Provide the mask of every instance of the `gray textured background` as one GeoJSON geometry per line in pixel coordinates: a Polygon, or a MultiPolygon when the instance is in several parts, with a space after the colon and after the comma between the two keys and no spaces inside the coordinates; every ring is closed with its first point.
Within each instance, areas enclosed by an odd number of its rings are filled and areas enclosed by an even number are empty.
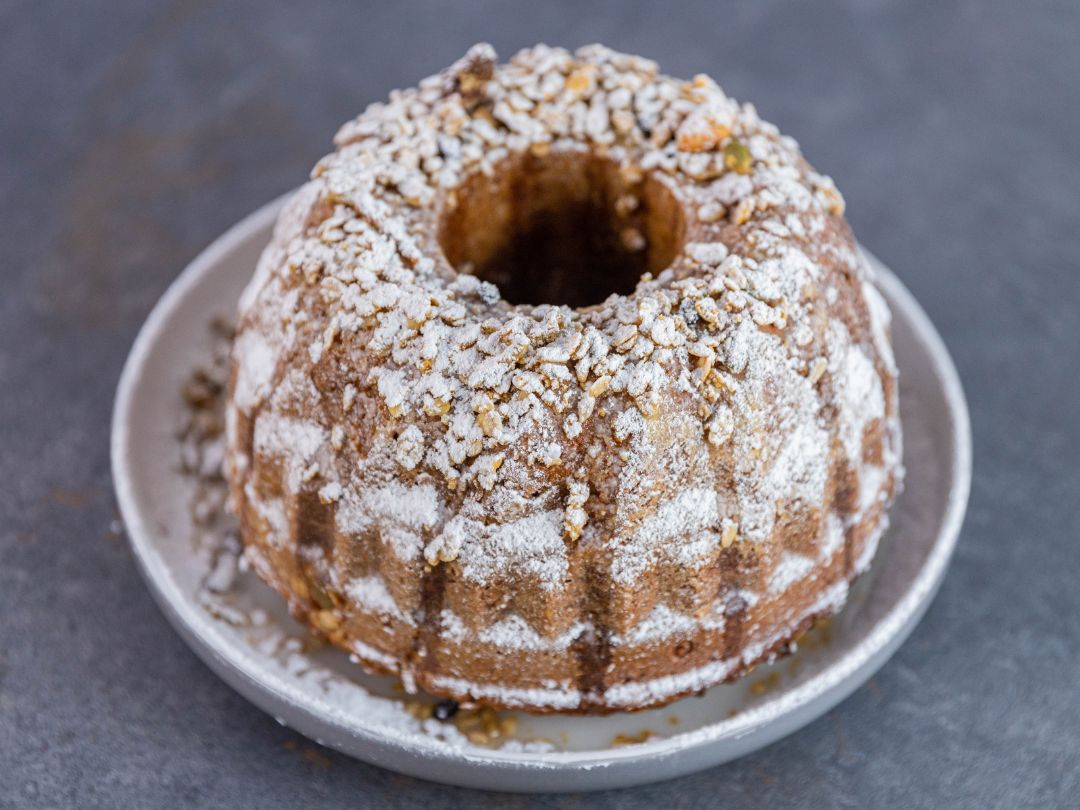
{"type": "Polygon", "coordinates": [[[0,7],[0,807],[431,807],[486,798],[394,775],[308,744],[235,695],[188,651],[155,608],[122,538],[109,529],[115,515],[107,455],[109,411],[121,364],[139,325],[167,284],[202,247],[238,218],[302,180],[338,126],[369,102],[441,68],[477,39],[490,39],[504,57],[535,40],[574,46],[596,40],[658,59],[667,73],[688,76],[704,70],[800,140],[811,161],[838,181],[858,237],[895,269],[929,311],[954,354],[973,410],[976,469],[970,511],[951,572],[920,628],[881,673],[836,710],[797,734],[742,761],[672,783],[587,798],[486,797],[492,806],[629,807],[969,807],[1075,806],[1080,792],[1080,426],[1080,8],[1074,3],[745,3],[523,3],[323,4],[308,10],[248,3],[3,3],[0,7]]]}

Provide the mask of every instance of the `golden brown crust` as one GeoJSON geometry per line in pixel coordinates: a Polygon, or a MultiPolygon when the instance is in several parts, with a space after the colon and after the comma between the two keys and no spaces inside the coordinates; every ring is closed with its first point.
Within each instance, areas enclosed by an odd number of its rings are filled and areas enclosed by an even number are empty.
{"type": "Polygon", "coordinates": [[[486,48],[476,49],[450,71],[367,111],[338,134],[339,147],[289,205],[241,303],[228,415],[230,480],[250,558],[260,574],[287,598],[294,613],[374,671],[401,675],[408,685],[460,700],[537,711],[601,712],[657,705],[736,676],[782,647],[814,618],[842,606],[850,580],[868,565],[899,481],[899,432],[887,310],[866,276],[832,182],[813,172],[790,142],[703,77],[684,83],[658,75],[652,63],[593,47],[573,55],[541,46],[497,68],[486,48]],[[600,234],[604,245],[589,257],[620,256],[602,276],[629,279],[625,293],[607,298],[575,246],[600,234]],[[506,233],[529,233],[529,240],[507,243],[506,233]],[[538,304],[556,295],[575,306],[538,304]]]}

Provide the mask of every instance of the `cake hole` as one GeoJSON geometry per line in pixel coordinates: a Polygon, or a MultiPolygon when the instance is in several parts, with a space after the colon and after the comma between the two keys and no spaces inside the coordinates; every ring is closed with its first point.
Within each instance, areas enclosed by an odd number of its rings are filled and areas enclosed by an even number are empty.
{"type": "Polygon", "coordinates": [[[471,273],[498,286],[503,298],[512,304],[555,304],[579,308],[599,304],[613,294],[630,294],[644,273],[658,273],[670,265],[682,248],[684,225],[682,208],[669,188],[646,172],[621,170],[618,164],[606,158],[570,152],[538,156],[528,153],[512,156],[497,166],[490,176],[479,172],[466,180],[457,190],[453,200],[444,206],[438,237],[445,256],[460,273],[471,273]]]}

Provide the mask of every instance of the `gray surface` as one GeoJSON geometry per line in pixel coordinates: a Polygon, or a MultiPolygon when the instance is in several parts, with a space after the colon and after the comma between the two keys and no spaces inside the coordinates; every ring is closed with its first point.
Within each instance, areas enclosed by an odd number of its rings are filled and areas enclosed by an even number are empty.
{"type": "Polygon", "coordinates": [[[857,235],[903,278],[933,317],[955,356],[973,411],[976,466],[971,509],[952,570],[923,624],[891,663],[841,707],[801,732],[753,757],[676,782],[583,799],[563,796],[557,806],[644,807],[944,806],[1011,807],[1074,804],[1080,792],[1080,467],[1080,146],[1080,8],[1066,3],[924,4],[877,2],[819,5],[758,2],[728,10],[714,3],[547,4],[537,0],[512,9],[491,3],[387,4],[366,11],[344,2],[304,12],[246,4],[102,5],[7,2],[0,10],[0,563],[0,806],[169,807],[441,806],[454,802],[530,807],[544,800],[485,796],[399,777],[311,745],[244,702],[195,659],[156,611],[122,539],[109,529],[115,514],[107,461],[109,408],[121,364],[139,324],[169,281],[198,250],[232,222],[303,178],[338,124],[369,102],[448,63],[477,38],[491,39],[503,55],[537,40],[573,45],[595,40],[657,58],[670,74],[708,72],[800,140],[813,162],[839,182],[857,235]]]}

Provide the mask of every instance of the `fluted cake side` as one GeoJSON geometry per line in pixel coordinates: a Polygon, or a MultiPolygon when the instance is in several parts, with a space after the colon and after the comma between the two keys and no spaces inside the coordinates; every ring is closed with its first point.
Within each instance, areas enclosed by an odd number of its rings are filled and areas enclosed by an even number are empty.
{"type": "Polygon", "coordinates": [[[834,185],[804,162],[795,143],[702,75],[686,82],[662,76],[652,62],[594,46],[572,53],[540,45],[499,66],[488,46],[477,46],[447,71],[370,108],[339,131],[337,146],[285,208],[240,306],[227,417],[229,482],[251,564],[288,601],[294,614],[374,671],[399,675],[406,685],[459,700],[539,711],[613,711],[658,705],[733,677],[781,651],[815,620],[843,606],[850,581],[869,565],[900,481],[900,433],[888,309],[859,256],[834,185]]]}

